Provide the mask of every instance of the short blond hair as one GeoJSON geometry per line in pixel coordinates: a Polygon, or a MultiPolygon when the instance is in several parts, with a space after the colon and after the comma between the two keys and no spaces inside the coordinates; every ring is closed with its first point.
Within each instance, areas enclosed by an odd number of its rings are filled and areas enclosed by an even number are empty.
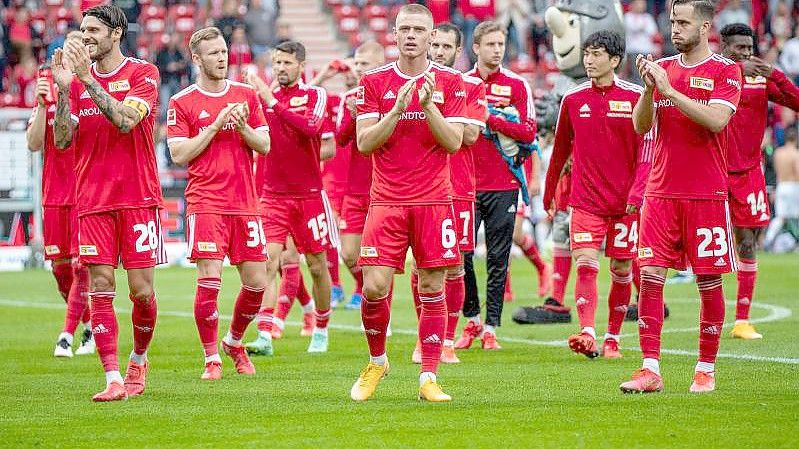
{"type": "Polygon", "coordinates": [[[473,33],[473,43],[480,45],[483,37],[488,34],[495,32],[501,32],[503,36],[507,36],[507,31],[498,22],[492,21],[483,21],[477,25],[473,33]]]}
{"type": "Polygon", "coordinates": [[[218,38],[223,36],[221,31],[216,27],[208,27],[197,30],[193,33],[190,39],[190,47],[191,53],[195,54],[199,54],[199,46],[202,41],[210,40],[218,38]]]}

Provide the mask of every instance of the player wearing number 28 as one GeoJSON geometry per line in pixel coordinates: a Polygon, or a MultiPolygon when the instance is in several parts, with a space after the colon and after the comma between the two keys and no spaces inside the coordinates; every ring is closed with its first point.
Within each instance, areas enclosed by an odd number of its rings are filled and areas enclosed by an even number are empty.
{"type": "Polygon", "coordinates": [[[659,369],[660,345],[664,313],[663,290],[667,268],[686,269],[688,262],[696,274],[701,302],[699,333],[699,356],[690,390],[693,394],[715,390],[715,361],[718,351],[725,310],[721,274],[736,270],[727,197],[727,124],[736,110],[741,94],[741,69],[732,61],[714,53],[709,49],[708,40],[713,19],[714,5],[708,0],[675,0],[671,8],[671,39],[680,54],[655,61],[649,55],[637,57],[636,64],[646,87],[632,113],[636,131],[643,134],[656,127],[654,158],[647,186],[641,218],[638,253],[641,269],[638,322],[640,344],[644,358],[643,365],[621,389],[626,392],[649,392],[663,390],[659,369]]]}
{"type": "Polygon", "coordinates": [[[198,277],[194,308],[195,319],[205,356],[205,370],[201,379],[216,380],[221,378],[221,362],[217,345],[218,319],[217,300],[221,284],[222,264],[225,256],[237,267],[241,278],[242,287],[236,301],[229,331],[221,343],[225,353],[231,356],[239,374],[254,374],[254,369],[241,342],[244,332],[261,306],[266,280],[266,243],[259,213],[253,173],[253,151],[265,154],[269,147],[268,128],[258,96],[251,86],[227,80],[227,47],[220,30],[210,27],[196,31],[190,41],[192,60],[200,70],[197,82],[171,97],[167,114],[168,143],[174,162],[188,165],[189,177],[185,195],[187,204],[186,223],[189,259],[197,263],[198,277]]]}
{"type": "Polygon", "coordinates": [[[160,79],[157,67],[144,61],[123,56],[119,45],[128,30],[124,13],[116,6],[105,5],[86,10],[81,25],[83,40],[67,40],[64,49],[54,53],[53,76],[59,88],[54,129],[56,146],[64,149],[74,140],[76,153],[78,226],[80,262],[89,266],[90,280],[91,320],[98,352],[106,374],[106,390],[94,396],[95,401],[119,400],[143,393],[148,366],[146,352],[152,337],[156,319],[156,303],[153,285],[154,266],[165,261],[158,213],[162,200],[154,149],[153,133],[160,79]],[[128,272],[134,339],[134,345],[124,382],[120,374],[117,353],[118,326],[113,304],[116,289],[114,271],[120,259],[128,272]]]}
{"type": "Polygon", "coordinates": [[[583,46],[584,62],[590,80],[567,92],[562,101],[551,162],[547,173],[544,199],[545,209],[554,211],[555,193],[566,161],[572,156],[572,190],[569,203],[572,209],[571,235],[572,251],[577,267],[577,282],[575,288],[576,306],[582,331],[568,339],[571,350],[593,358],[599,354],[596,342],[595,319],[597,304],[597,277],[599,266],[599,252],[602,242],[606,240],[605,255],[610,258],[611,286],[608,299],[609,317],[603,352],[606,358],[619,358],[619,334],[631,293],[631,265],[636,253],[638,216],[651,157],[651,138],[645,139],[634,131],[631,112],[642,92],[643,88],[617,78],[614,73],[625,53],[623,36],[611,31],[600,31],[589,36],[583,46]]]}

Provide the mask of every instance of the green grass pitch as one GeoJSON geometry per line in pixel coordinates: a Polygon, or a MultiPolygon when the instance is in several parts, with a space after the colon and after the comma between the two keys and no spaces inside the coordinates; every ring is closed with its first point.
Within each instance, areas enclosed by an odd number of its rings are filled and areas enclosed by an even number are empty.
{"type": "MultiPolygon", "coordinates": [[[[507,305],[499,335],[503,350],[490,353],[475,349],[459,353],[463,364],[439,368],[439,379],[455,401],[449,404],[420,403],[416,399],[418,367],[410,363],[415,322],[406,275],[397,277],[389,353],[393,373],[382,382],[374,398],[366,403],[352,403],[348,389],[367,360],[366,341],[358,330],[359,313],[336,309],[332,321],[330,353],[306,354],[308,339],[299,337],[299,309],[295,305],[285,337],[277,342],[274,358],[254,358],[258,374],[247,379],[236,375],[229,360],[225,359],[223,381],[212,383],[201,382],[202,352],[192,317],[195,271],[176,268],[157,270],[156,278],[160,315],[150,354],[151,369],[145,396],[120,403],[94,404],[89,399],[105,385],[97,356],[58,360],[51,356],[65,310],[51,275],[44,271],[0,274],[0,447],[259,447],[263,448],[296,447],[425,447],[488,448],[517,447],[611,448],[634,447],[771,448],[799,446],[799,346],[797,342],[799,285],[799,257],[763,255],[752,314],[765,338],[759,341],[734,341],[725,326],[717,368],[717,392],[699,397],[688,393],[697,345],[698,296],[695,285],[667,286],[666,293],[672,316],[665,323],[662,364],[666,392],[647,396],[622,395],[617,388],[640,364],[635,323],[624,323],[621,360],[591,360],[571,353],[564,344],[568,336],[578,325],[519,326],[509,320],[513,308],[538,302],[532,266],[521,258],[512,262],[517,300],[507,305]]],[[[123,363],[131,348],[130,305],[121,286],[116,302],[121,323],[120,347],[123,363]]],[[[234,270],[226,270],[219,311],[228,318],[239,283],[234,270]]],[[[603,260],[599,292],[598,333],[605,333],[609,276],[603,260]]],[[[735,299],[734,276],[725,277],[725,296],[735,299]]],[[[728,301],[727,324],[734,320],[734,304],[728,301]]],[[[480,260],[478,277],[484,286],[484,261],[480,260]]],[[[118,284],[124,286],[124,272],[118,271],[118,284]]],[[[341,270],[346,287],[352,286],[347,274],[341,270]]],[[[570,288],[567,303],[574,304],[570,288]]],[[[221,337],[228,321],[221,322],[221,337]]]]}

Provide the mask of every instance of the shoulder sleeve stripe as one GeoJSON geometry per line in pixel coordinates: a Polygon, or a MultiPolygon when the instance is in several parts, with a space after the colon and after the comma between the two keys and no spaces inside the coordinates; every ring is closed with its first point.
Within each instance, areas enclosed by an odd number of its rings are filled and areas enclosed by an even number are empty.
{"type": "Polygon", "coordinates": [[[327,96],[325,91],[321,88],[314,86],[310,87],[315,91],[317,95],[317,99],[313,111],[313,116],[320,120],[324,116],[326,109],[327,96]]]}
{"type": "Polygon", "coordinates": [[[193,84],[189,86],[180,91],[171,97],[171,100],[175,100],[188,94],[196,89],[196,84],[193,84]]]}
{"type": "Polygon", "coordinates": [[[392,68],[393,63],[389,63],[374,69],[368,71],[364,73],[364,75],[368,75],[381,72],[388,70],[391,70],[392,68]]]}

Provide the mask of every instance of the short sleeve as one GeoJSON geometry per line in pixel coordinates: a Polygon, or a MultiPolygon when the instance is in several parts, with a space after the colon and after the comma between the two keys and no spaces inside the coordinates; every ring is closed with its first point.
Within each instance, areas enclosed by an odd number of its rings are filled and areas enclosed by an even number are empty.
{"type": "MultiPolygon", "coordinates": [[[[467,95],[463,80],[461,76],[451,76],[448,84],[445,88],[444,95],[445,100],[441,111],[447,122],[468,124],[466,101],[467,95]]],[[[435,102],[436,92],[433,92],[433,101],[435,102]]]]}
{"type": "Polygon", "coordinates": [[[123,104],[133,108],[137,111],[142,119],[154,111],[157,107],[158,94],[160,81],[160,76],[156,67],[151,64],[143,64],[131,81],[131,88],[126,96],[123,100],[123,104]]]}
{"type": "Polygon", "coordinates": [[[248,90],[248,97],[247,99],[250,112],[248,120],[248,125],[256,131],[268,131],[269,129],[263,110],[262,104],[254,90],[248,90]]]}
{"type": "Polygon", "coordinates": [[[380,113],[377,95],[373,88],[372,77],[368,76],[364,76],[360,82],[356,92],[357,120],[368,119],[380,119],[380,113]]]}
{"type": "Polygon", "coordinates": [[[193,137],[191,134],[191,127],[187,115],[179,103],[173,98],[169,102],[167,113],[167,143],[169,144],[175,142],[183,141],[193,137]]]}
{"type": "Polygon", "coordinates": [[[719,73],[714,83],[714,88],[710,98],[707,104],[722,104],[731,108],[734,113],[736,111],[741,96],[742,80],[741,72],[739,66],[735,64],[728,64],[719,73]]]}

